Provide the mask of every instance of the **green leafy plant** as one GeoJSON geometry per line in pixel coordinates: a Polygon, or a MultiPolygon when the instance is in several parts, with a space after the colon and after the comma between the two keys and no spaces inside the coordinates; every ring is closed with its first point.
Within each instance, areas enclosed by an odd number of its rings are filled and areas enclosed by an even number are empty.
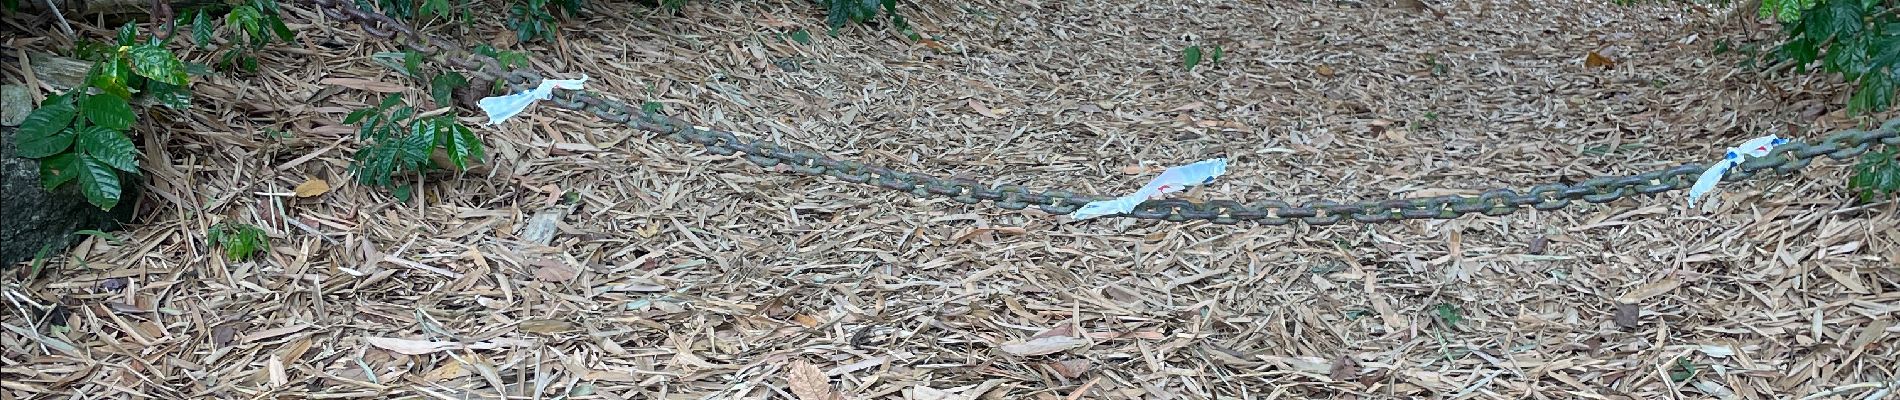
{"type": "Polygon", "coordinates": [[[1225,56],[1224,49],[1219,45],[1211,46],[1210,50],[1204,50],[1200,45],[1194,45],[1183,48],[1182,55],[1184,69],[1191,71],[1202,62],[1204,58],[1213,64],[1219,64],[1225,56]]]}
{"type": "Polygon", "coordinates": [[[1823,71],[1840,74],[1846,81],[1854,83],[1856,88],[1847,105],[1849,114],[1860,114],[1883,111],[1892,107],[1896,88],[1894,70],[1900,67],[1900,13],[1895,12],[1900,3],[1880,0],[1763,0],[1762,15],[1780,20],[1787,39],[1774,51],[1766,55],[1774,61],[1792,62],[1797,71],[1805,72],[1809,64],[1819,60],[1823,71]]]}
{"type": "Polygon", "coordinates": [[[218,68],[255,73],[259,67],[255,54],[274,41],[290,43],[294,40],[294,34],[281,19],[281,11],[275,0],[249,0],[235,5],[216,3],[191,9],[182,14],[179,22],[189,22],[192,39],[198,48],[212,48],[214,34],[220,28],[214,24],[221,17],[225,26],[231,29],[231,45],[223,50],[216,64],[218,68]]]}
{"type": "Polygon", "coordinates": [[[222,248],[227,258],[232,261],[240,261],[253,257],[257,251],[269,249],[268,237],[262,229],[253,225],[238,223],[231,223],[227,221],[212,226],[207,233],[207,239],[210,245],[222,248]]]}
{"type": "Polygon", "coordinates": [[[94,62],[80,86],[50,97],[28,115],[17,133],[17,156],[38,160],[43,189],[51,191],[74,183],[90,204],[105,210],[113,209],[121,200],[124,175],[139,175],[137,150],[128,134],[138,117],[130,103],[139,95],[169,108],[184,110],[190,105],[186,67],[166,46],[166,41],[155,38],[139,41],[133,25],[127,24],[118,31],[116,47],[90,46],[88,51],[76,51],[84,58],[94,62]]]}
{"type": "Polygon", "coordinates": [[[897,0],[814,0],[827,10],[826,20],[831,35],[835,36],[844,26],[851,23],[868,24],[879,22],[878,17],[885,16],[893,27],[912,41],[922,40],[922,36],[914,31],[907,19],[897,12],[897,0]]]}
{"type": "Polygon", "coordinates": [[[558,32],[558,24],[553,12],[557,11],[567,16],[576,16],[584,5],[581,0],[519,0],[509,8],[506,25],[516,31],[517,39],[524,42],[538,40],[552,40],[558,32]]]}
{"type": "Polygon", "coordinates": [[[1890,149],[1886,151],[1878,152],[1871,152],[1864,154],[1862,160],[1855,167],[1855,173],[1849,182],[1850,190],[1854,191],[1863,202],[1869,202],[1900,193],[1900,149],[1890,149]]]}
{"type": "Polygon", "coordinates": [[[1184,69],[1190,71],[1200,64],[1203,56],[1201,46],[1188,46],[1183,50],[1182,55],[1184,69]]]}
{"type": "Polygon", "coordinates": [[[359,124],[359,138],[371,142],[355,153],[352,169],[361,183],[379,186],[395,186],[394,176],[400,173],[425,171],[435,167],[431,156],[439,149],[457,169],[466,169],[469,161],[481,159],[484,150],[479,138],[449,115],[418,117],[412,107],[404,105],[400,94],[390,94],[376,106],[353,111],[345,119],[345,124],[359,124]]]}

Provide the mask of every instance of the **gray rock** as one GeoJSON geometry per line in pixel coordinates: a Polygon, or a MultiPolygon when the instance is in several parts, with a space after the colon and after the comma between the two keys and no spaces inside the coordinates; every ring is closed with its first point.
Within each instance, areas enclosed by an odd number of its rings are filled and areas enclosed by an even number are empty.
{"type": "Polygon", "coordinates": [[[121,201],[113,210],[105,211],[87,202],[74,185],[69,184],[51,193],[40,187],[39,161],[15,156],[15,127],[0,127],[0,267],[9,267],[34,258],[44,248],[50,246],[55,255],[80,241],[74,232],[89,229],[107,231],[119,229],[124,222],[130,221],[138,202],[140,185],[132,176],[121,176],[128,179],[121,201]]]}

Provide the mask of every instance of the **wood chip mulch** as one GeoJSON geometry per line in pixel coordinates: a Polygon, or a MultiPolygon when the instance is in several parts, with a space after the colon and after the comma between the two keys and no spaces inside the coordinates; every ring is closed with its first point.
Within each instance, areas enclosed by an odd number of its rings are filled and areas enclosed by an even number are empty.
{"type": "MultiPolygon", "coordinates": [[[[1325,227],[1267,227],[1112,220],[1073,222],[1062,216],[929,199],[767,169],[542,104],[498,127],[468,109],[454,112],[484,137],[491,157],[469,173],[428,175],[410,202],[354,182],[347,165],[358,142],[343,116],[394,89],[421,107],[424,87],[369,58],[396,47],[285,4],[302,45],[273,47],[259,75],[199,77],[194,111],[142,117],[147,217],[112,241],[92,237],[35,276],[8,268],[0,346],[0,399],[74,398],[743,399],[1682,398],[1871,398],[1900,384],[1900,219],[1895,202],[1858,203],[1844,187],[1850,164],[1821,160],[1799,175],[1722,186],[1709,206],[1690,210],[1682,193],[1500,217],[1325,227]],[[205,229],[223,220],[260,225],[272,235],[272,249],[256,261],[230,262],[206,244],[205,229]],[[331,184],[327,193],[299,198],[292,189],[314,178],[331,184]],[[527,227],[551,228],[552,241],[539,243],[527,227]]],[[[1847,86],[1824,74],[1761,75],[1737,51],[1776,33],[1720,8],[1575,0],[1520,2],[974,0],[903,5],[927,44],[856,26],[830,36],[812,2],[691,2],[677,15],[603,1],[552,44],[514,42],[495,13],[429,27],[447,36],[531,53],[545,76],[590,79],[588,88],[707,126],[905,170],[1110,195],[1132,192],[1162,167],[1226,155],[1231,173],[1190,196],[1224,199],[1340,200],[1464,193],[1715,161],[1725,148],[1766,133],[1803,140],[1896,115],[1846,116],[1847,86]],[[1183,70],[1181,51],[1189,45],[1222,46],[1224,59],[1183,70]]],[[[20,51],[60,51],[57,24],[14,22],[20,51]]],[[[80,35],[105,38],[110,28],[73,19],[80,35]]],[[[201,63],[216,54],[182,50],[201,63]]]]}

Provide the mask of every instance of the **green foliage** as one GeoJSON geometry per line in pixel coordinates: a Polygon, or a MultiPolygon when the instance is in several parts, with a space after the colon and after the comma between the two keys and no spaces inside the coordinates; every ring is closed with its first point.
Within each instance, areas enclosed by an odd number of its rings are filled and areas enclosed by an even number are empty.
{"type": "Polygon", "coordinates": [[[164,106],[175,109],[189,108],[190,98],[186,87],[189,77],[186,66],[166,48],[166,42],[154,38],[139,42],[134,26],[128,23],[118,31],[114,47],[88,41],[75,48],[76,55],[93,62],[81,86],[50,97],[28,115],[17,135],[17,156],[38,160],[42,188],[51,191],[75,183],[89,203],[102,209],[112,209],[120,202],[125,174],[138,175],[138,150],[128,134],[139,116],[129,102],[138,96],[150,96],[164,106]]]}
{"type": "Polygon", "coordinates": [[[1900,3],[1875,0],[1763,0],[1763,14],[1781,20],[1787,39],[1768,55],[1772,62],[1791,61],[1798,71],[1806,72],[1809,64],[1820,61],[1823,72],[1836,73],[1857,86],[1847,105],[1850,115],[1884,111],[1893,106],[1895,89],[1895,69],[1900,67],[1900,16],[1895,9],[1900,3]]]}
{"type": "Polygon", "coordinates": [[[885,16],[892,26],[912,41],[921,40],[921,36],[913,30],[906,18],[897,13],[897,0],[813,0],[826,9],[827,13],[826,20],[831,35],[835,35],[846,25],[851,23],[868,24],[879,22],[878,17],[885,16]]]}
{"type": "Polygon", "coordinates": [[[207,239],[210,245],[223,248],[227,259],[231,261],[240,261],[253,257],[257,251],[270,248],[267,234],[260,228],[250,224],[232,223],[226,221],[212,226],[207,233],[207,239]]]}
{"type": "Polygon", "coordinates": [[[1871,152],[1864,154],[1862,160],[1855,167],[1855,173],[1849,182],[1850,190],[1854,191],[1863,202],[1869,202],[1886,197],[1890,197],[1900,192],[1900,149],[1891,148],[1882,152],[1871,152]]]}
{"type": "Polygon", "coordinates": [[[1225,56],[1224,50],[1221,46],[1217,45],[1212,46],[1210,51],[1204,51],[1202,47],[1198,45],[1194,45],[1183,48],[1182,55],[1184,69],[1190,71],[1200,64],[1205,57],[1210,63],[1217,64],[1221,62],[1225,56]]]}
{"type": "MultiPolygon", "coordinates": [[[[517,39],[524,42],[538,40],[552,40],[558,32],[558,25],[553,12],[557,11],[566,16],[577,16],[584,5],[581,0],[519,0],[510,8],[506,22],[509,27],[516,31],[517,39]]],[[[676,4],[673,8],[678,9],[676,4]]]]}
{"type": "Polygon", "coordinates": [[[439,149],[457,169],[466,169],[469,161],[482,158],[485,150],[478,137],[468,128],[462,125],[449,115],[417,117],[413,108],[403,105],[401,95],[391,94],[376,106],[353,111],[345,119],[345,124],[359,124],[359,138],[370,143],[355,153],[352,169],[361,183],[379,186],[396,186],[395,174],[425,171],[435,167],[430,157],[439,149]]]}

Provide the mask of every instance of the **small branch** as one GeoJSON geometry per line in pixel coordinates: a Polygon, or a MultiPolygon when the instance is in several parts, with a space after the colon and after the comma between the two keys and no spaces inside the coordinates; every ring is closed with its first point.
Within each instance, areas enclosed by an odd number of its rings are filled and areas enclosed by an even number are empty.
{"type": "Polygon", "coordinates": [[[60,10],[53,2],[53,0],[44,0],[44,2],[48,8],[52,11],[59,23],[64,33],[70,38],[77,40],[76,34],[60,10]]]}

